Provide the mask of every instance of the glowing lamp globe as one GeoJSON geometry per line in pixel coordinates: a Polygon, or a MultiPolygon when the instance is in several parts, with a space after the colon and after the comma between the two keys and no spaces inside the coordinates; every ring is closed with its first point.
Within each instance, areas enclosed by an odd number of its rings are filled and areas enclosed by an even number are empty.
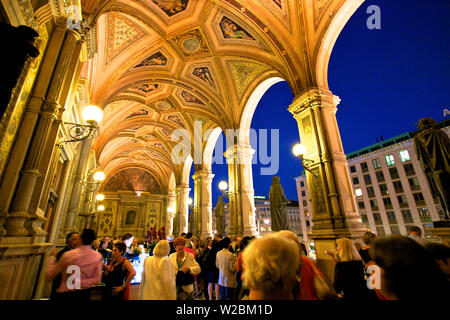
{"type": "Polygon", "coordinates": [[[99,171],[97,171],[94,175],[94,180],[97,181],[103,181],[105,178],[105,174],[103,172],[99,171]]]}
{"type": "Polygon", "coordinates": [[[101,121],[103,116],[103,111],[98,107],[93,105],[89,105],[84,108],[82,112],[82,116],[85,121],[89,123],[90,122],[97,122],[97,123],[101,121]]]}
{"type": "Polygon", "coordinates": [[[103,194],[97,194],[96,199],[98,201],[103,201],[105,197],[103,194]]]}
{"type": "Polygon", "coordinates": [[[98,211],[104,211],[105,207],[102,205],[100,205],[97,207],[98,211]]]}
{"type": "Polygon", "coordinates": [[[295,146],[294,144],[293,150],[292,148],[293,153],[296,157],[301,156],[303,156],[306,152],[306,147],[304,145],[300,144],[296,144],[295,146]]]}
{"type": "Polygon", "coordinates": [[[225,190],[228,188],[227,182],[223,181],[221,181],[218,186],[220,190],[224,191],[225,190]]]}

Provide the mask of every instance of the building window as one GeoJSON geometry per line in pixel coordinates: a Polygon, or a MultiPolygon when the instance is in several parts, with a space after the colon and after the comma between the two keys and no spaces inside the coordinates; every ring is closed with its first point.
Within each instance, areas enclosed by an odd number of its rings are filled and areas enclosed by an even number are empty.
{"type": "Polygon", "coordinates": [[[355,188],[355,194],[357,197],[362,196],[362,192],[361,188],[357,188],[356,190],[355,188]]]}
{"type": "Polygon", "coordinates": [[[369,174],[367,174],[363,176],[364,181],[366,185],[371,185],[372,183],[371,178],[369,174]]]}
{"type": "Polygon", "coordinates": [[[374,169],[381,168],[381,164],[379,159],[377,158],[372,160],[373,166],[374,169]]]}
{"type": "Polygon", "coordinates": [[[420,217],[421,219],[421,221],[425,222],[432,221],[430,214],[427,208],[426,207],[422,207],[417,209],[420,217]]]}
{"type": "Polygon", "coordinates": [[[358,206],[360,210],[364,210],[365,209],[365,205],[363,201],[359,201],[358,204],[358,206]]]}
{"type": "Polygon", "coordinates": [[[382,222],[381,217],[379,212],[374,212],[373,215],[374,221],[376,226],[377,225],[382,225],[382,222]]]}
{"type": "Polygon", "coordinates": [[[377,235],[380,237],[387,235],[385,233],[384,227],[382,226],[378,226],[380,227],[376,227],[377,235]]]}
{"type": "Polygon", "coordinates": [[[305,197],[306,195],[305,191],[302,191],[301,193],[302,197],[305,197]]]}
{"type": "Polygon", "coordinates": [[[374,188],[372,186],[368,186],[370,187],[367,187],[367,191],[369,199],[371,197],[375,197],[375,195],[374,188]]]}
{"type": "Polygon", "coordinates": [[[402,162],[406,162],[411,160],[409,154],[408,150],[403,150],[399,152],[400,157],[402,162]]]}
{"type": "Polygon", "coordinates": [[[392,203],[390,198],[388,197],[384,198],[383,197],[383,201],[385,209],[392,209],[392,203]]]}
{"type": "Polygon", "coordinates": [[[415,177],[411,177],[413,178],[409,178],[408,180],[411,190],[414,191],[420,190],[420,185],[418,179],[415,177]]]}
{"type": "Polygon", "coordinates": [[[389,195],[389,192],[386,184],[380,184],[379,187],[381,195],[389,195]]]}
{"type": "Polygon", "coordinates": [[[385,157],[387,166],[395,165],[395,161],[393,155],[389,154],[391,155],[386,155],[385,157]]]}
{"type": "Polygon", "coordinates": [[[351,173],[355,173],[356,171],[356,167],[354,166],[350,166],[350,171],[351,173]]]}
{"type": "Polygon", "coordinates": [[[390,224],[397,224],[396,216],[395,215],[393,211],[387,211],[386,213],[388,220],[390,224]]]}
{"type": "Polygon", "coordinates": [[[353,184],[355,185],[359,184],[359,180],[358,177],[355,177],[351,180],[353,180],[353,184]]]}
{"type": "Polygon", "coordinates": [[[372,211],[374,211],[378,210],[378,206],[377,201],[376,199],[372,199],[370,200],[370,204],[372,211]]]}
{"type": "Polygon", "coordinates": [[[417,205],[425,204],[424,198],[422,193],[420,192],[416,193],[413,193],[414,199],[417,205]]]}
{"type": "Polygon", "coordinates": [[[302,200],[304,201],[302,202],[304,207],[308,206],[307,205],[307,201],[306,200],[302,200]]]}
{"type": "Polygon", "coordinates": [[[393,184],[394,188],[396,193],[402,193],[404,192],[401,181],[394,181],[393,184]]]}
{"type": "Polygon", "coordinates": [[[405,195],[401,195],[397,196],[397,199],[399,203],[400,208],[404,208],[408,207],[408,204],[407,199],[405,195]]]}
{"type": "Polygon", "coordinates": [[[438,206],[437,204],[436,209],[442,221],[443,220],[445,219],[445,213],[441,206],[439,204],[438,206]]]}
{"type": "Polygon", "coordinates": [[[389,168],[389,172],[392,180],[399,179],[399,176],[397,168],[393,167],[391,168],[389,168]]]}
{"type": "Polygon", "coordinates": [[[300,186],[303,187],[304,187],[304,182],[302,181],[300,181],[300,186]]]}
{"type": "Polygon", "coordinates": [[[411,214],[409,210],[401,210],[402,216],[405,224],[406,223],[413,223],[413,219],[411,214]]]}
{"type": "Polygon", "coordinates": [[[378,182],[384,182],[385,180],[384,176],[383,171],[377,171],[376,173],[376,177],[378,182]]]}
{"type": "Polygon", "coordinates": [[[390,226],[391,231],[392,235],[400,235],[400,230],[398,226],[390,226]]]}
{"type": "Polygon", "coordinates": [[[366,214],[362,214],[364,215],[361,215],[361,219],[363,223],[368,223],[368,218],[366,214]]]}
{"type": "Polygon", "coordinates": [[[363,173],[368,172],[368,166],[366,162],[364,162],[360,164],[361,168],[361,169],[363,173]]]}
{"type": "Polygon", "coordinates": [[[405,172],[407,176],[415,175],[415,171],[412,163],[408,163],[403,165],[405,172]]]}

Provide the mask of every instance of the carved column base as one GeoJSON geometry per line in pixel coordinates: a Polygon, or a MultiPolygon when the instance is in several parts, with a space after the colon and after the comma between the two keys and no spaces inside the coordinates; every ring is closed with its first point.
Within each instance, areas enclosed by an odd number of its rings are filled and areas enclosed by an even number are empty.
{"type": "Polygon", "coordinates": [[[29,217],[28,213],[24,212],[15,212],[17,213],[12,213],[8,215],[6,223],[6,231],[7,231],[6,235],[9,236],[28,236],[30,232],[26,229],[25,225],[26,221],[29,217]]]}

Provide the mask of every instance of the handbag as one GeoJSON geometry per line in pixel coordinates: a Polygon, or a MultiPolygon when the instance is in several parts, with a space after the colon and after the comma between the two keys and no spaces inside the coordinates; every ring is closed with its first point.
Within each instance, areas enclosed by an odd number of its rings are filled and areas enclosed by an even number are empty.
{"type": "Polygon", "coordinates": [[[194,277],[193,275],[189,273],[185,273],[181,271],[178,271],[176,275],[176,285],[178,286],[182,286],[192,284],[194,283],[194,277]]]}

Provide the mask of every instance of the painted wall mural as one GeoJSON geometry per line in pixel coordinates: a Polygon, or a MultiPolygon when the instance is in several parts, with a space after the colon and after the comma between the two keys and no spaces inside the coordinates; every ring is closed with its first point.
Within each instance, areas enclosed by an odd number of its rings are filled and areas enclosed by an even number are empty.
{"type": "Polygon", "coordinates": [[[150,66],[165,66],[167,63],[167,58],[160,52],[158,52],[148,57],[142,61],[137,65],[136,64],[135,68],[150,66]]]}
{"type": "Polygon", "coordinates": [[[214,87],[215,87],[214,81],[208,68],[206,67],[200,67],[198,68],[194,68],[193,73],[193,75],[206,82],[210,85],[214,87]]]}
{"type": "Polygon", "coordinates": [[[132,44],[140,39],[146,35],[146,32],[142,29],[134,22],[130,19],[124,15],[117,12],[110,12],[107,16],[106,40],[105,63],[106,65],[132,44]]]}
{"type": "Polygon", "coordinates": [[[189,0],[154,0],[152,1],[156,4],[170,17],[185,10],[189,2],[189,0]]]}
{"type": "Polygon", "coordinates": [[[105,209],[101,215],[99,220],[97,234],[99,237],[107,235],[112,236],[114,233],[116,225],[117,213],[118,203],[115,201],[107,201],[105,204],[105,209]]]}
{"type": "Polygon", "coordinates": [[[259,64],[249,62],[241,61],[230,61],[229,65],[233,80],[234,83],[240,98],[245,90],[252,81],[260,74],[268,68],[264,66],[259,64]]]}
{"type": "Polygon", "coordinates": [[[220,26],[224,38],[229,39],[238,39],[255,40],[249,33],[236,23],[234,22],[230,19],[225,16],[221,19],[220,26]]]}
{"type": "Polygon", "coordinates": [[[183,122],[179,116],[175,115],[170,115],[169,117],[168,115],[168,120],[173,122],[184,128],[185,127],[183,122]]]}
{"type": "Polygon", "coordinates": [[[149,192],[152,194],[161,194],[161,189],[156,179],[149,173],[141,169],[133,168],[129,168],[121,171],[117,174],[110,178],[105,185],[104,191],[116,191],[123,190],[140,191],[149,192]]]}
{"type": "Polygon", "coordinates": [[[181,93],[181,95],[185,101],[185,102],[189,103],[193,103],[200,104],[204,105],[205,104],[196,97],[190,93],[186,91],[183,90],[181,93]]]}

